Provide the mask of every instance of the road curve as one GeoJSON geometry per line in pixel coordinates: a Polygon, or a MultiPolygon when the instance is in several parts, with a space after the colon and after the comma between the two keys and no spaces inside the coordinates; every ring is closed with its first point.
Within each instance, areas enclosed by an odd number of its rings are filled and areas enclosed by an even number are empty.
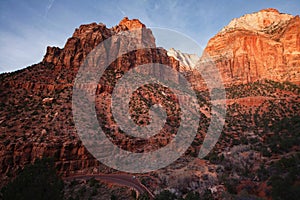
{"type": "Polygon", "coordinates": [[[88,180],[92,178],[103,181],[111,183],[115,183],[115,184],[127,186],[132,188],[138,192],[140,194],[147,193],[151,199],[154,199],[154,196],[149,189],[138,181],[138,179],[135,179],[132,175],[120,174],[76,174],[78,175],[73,175],[68,177],[62,178],[65,180],[73,180],[75,179],[88,180]]]}

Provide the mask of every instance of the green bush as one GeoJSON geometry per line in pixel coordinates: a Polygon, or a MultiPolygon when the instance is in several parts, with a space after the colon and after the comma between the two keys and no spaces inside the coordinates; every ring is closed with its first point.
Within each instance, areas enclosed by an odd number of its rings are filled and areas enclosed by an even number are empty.
{"type": "Polygon", "coordinates": [[[149,196],[145,193],[143,194],[141,194],[138,199],[139,200],[150,200],[149,196]]]}
{"type": "Polygon", "coordinates": [[[113,194],[111,194],[111,198],[109,199],[113,200],[117,200],[118,199],[117,196],[116,196],[113,194]]]}
{"type": "Polygon", "coordinates": [[[94,187],[98,182],[95,178],[91,178],[88,182],[90,187],[94,187]]]}
{"type": "Polygon", "coordinates": [[[224,184],[227,190],[230,194],[237,194],[237,188],[236,188],[238,184],[238,180],[234,179],[228,179],[226,180],[225,180],[224,184]]]}
{"type": "Polygon", "coordinates": [[[185,200],[200,200],[200,196],[198,192],[190,192],[186,195],[185,200]]]}
{"type": "Polygon", "coordinates": [[[155,200],[174,200],[176,199],[176,195],[167,190],[165,190],[160,193],[161,194],[156,195],[155,200]]]}
{"type": "Polygon", "coordinates": [[[300,154],[296,154],[288,158],[283,157],[281,160],[271,166],[275,171],[274,171],[274,175],[272,176],[268,182],[272,187],[272,191],[271,194],[273,199],[281,200],[282,199],[291,199],[289,200],[299,199],[300,193],[300,186],[299,182],[300,172],[300,154]]]}

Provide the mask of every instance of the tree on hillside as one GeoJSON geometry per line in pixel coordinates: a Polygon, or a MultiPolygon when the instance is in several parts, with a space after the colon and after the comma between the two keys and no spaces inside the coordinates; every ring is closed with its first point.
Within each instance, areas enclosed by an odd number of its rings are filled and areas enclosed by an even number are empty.
{"type": "Polygon", "coordinates": [[[8,200],[17,200],[15,199],[22,200],[34,199],[43,200],[50,200],[54,199],[58,200],[63,199],[63,181],[57,176],[56,171],[54,167],[54,160],[47,158],[43,158],[45,159],[40,159],[36,160],[34,164],[27,165],[19,175],[10,183],[5,187],[2,190],[3,195],[3,199],[8,200]]]}

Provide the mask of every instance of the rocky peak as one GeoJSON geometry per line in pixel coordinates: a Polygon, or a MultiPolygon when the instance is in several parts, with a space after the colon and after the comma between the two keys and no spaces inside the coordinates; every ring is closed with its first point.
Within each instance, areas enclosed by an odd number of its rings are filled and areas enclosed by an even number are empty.
{"type": "Polygon", "coordinates": [[[283,24],[290,20],[294,16],[287,14],[281,13],[277,10],[272,8],[267,8],[269,9],[264,9],[257,12],[251,14],[247,14],[239,18],[235,18],[226,26],[221,30],[221,34],[222,33],[233,30],[242,29],[250,31],[259,32],[263,32],[270,27],[275,27],[279,25],[283,24]]]}
{"type": "Polygon", "coordinates": [[[72,36],[72,37],[76,37],[80,38],[85,37],[90,33],[95,32],[102,32],[107,29],[106,25],[102,23],[97,24],[97,23],[93,22],[95,23],[80,25],[80,27],[78,28],[76,28],[72,36]]]}
{"type": "Polygon", "coordinates": [[[278,13],[279,15],[279,11],[277,9],[271,8],[265,8],[267,9],[263,9],[258,12],[271,12],[278,13]]]}
{"type": "Polygon", "coordinates": [[[133,19],[131,20],[127,18],[129,17],[125,17],[120,21],[119,26],[125,26],[128,30],[137,29],[145,28],[145,25],[142,23],[137,19],[133,19]]]}
{"type": "Polygon", "coordinates": [[[194,54],[183,53],[180,51],[173,48],[172,48],[168,50],[167,55],[172,57],[179,61],[181,65],[182,65],[191,69],[193,69],[195,66],[200,57],[198,55],[194,54]]]}
{"type": "Polygon", "coordinates": [[[56,47],[47,47],[47,51],[44,57],[43,62],[51,63],[55,65],[67,67],[79,67],[79,66],[87,54],[94,48],[102,41],[111,36],[111,30],[107,28],[104,24],[90,23],[92,24],[88,24],[82,25],[78,28],[76,28],[72,36],[67,41],[63,49],[56,47]]]}
{"type": "Polygon", "coordinates": [[[150,29],[146,29],[145,25],[135,18],[131,20],[126,17],[120,21],[119,25],[115,26],[111,28],[107,28],[105,24],[101,23],[94,23],[82,25],[78,28],[76,28],[72,36],[67,41],[63,49],[56,47],[47,47],[47,51],[45,57],[44,55],[43,63],[51,63],[57,66],[69,67],[78,68],[81,64],[90,51],[103,41],[113,35],[118,33],[122,31],[135,30],[140,30],[140,32],[137,32],[137,39],[144,42],[154,44],[151,46],[155,46],[155,40],[152,33],[150,29]]]}

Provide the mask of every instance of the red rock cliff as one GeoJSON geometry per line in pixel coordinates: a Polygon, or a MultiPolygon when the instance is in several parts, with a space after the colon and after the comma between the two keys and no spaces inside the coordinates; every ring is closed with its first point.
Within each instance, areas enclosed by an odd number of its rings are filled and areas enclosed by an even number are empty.
{"type": "Polygon", "coordinates": [[[216,35],[209,41],[205,51],[212,58],[222,75],[225,84],[238,84],[250,82],[263,79],[270,79],[276,81],[289,81],[300,85],[300,20],[299,16],[294,16],[280,13],[275,9],[266,9],[255,13],[245,15],[237,19],[234,19],[216,35]]]}

